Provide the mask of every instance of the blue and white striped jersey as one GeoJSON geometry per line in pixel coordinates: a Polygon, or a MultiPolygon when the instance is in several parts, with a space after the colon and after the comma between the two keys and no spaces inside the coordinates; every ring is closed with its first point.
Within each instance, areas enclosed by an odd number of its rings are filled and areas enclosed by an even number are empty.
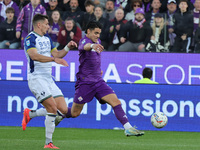
{"type": "Polygon", "coordinates": [[[26,56],[28,60],[29,65],[29,69],[28,74],[37,75],[51,75],[52,71],[52,62],[45,62],[33,61],[30,57],[27,52],[32,49],[35,49],[36,47],[38,54],[40,54],[46,56],[51,57],[51,52],[57,48],[54,46],[52,41],[48,34],[46,34],[43,36],[40,35],[33,31],[28,34],[24,41],[24,48],[26,56]]]}

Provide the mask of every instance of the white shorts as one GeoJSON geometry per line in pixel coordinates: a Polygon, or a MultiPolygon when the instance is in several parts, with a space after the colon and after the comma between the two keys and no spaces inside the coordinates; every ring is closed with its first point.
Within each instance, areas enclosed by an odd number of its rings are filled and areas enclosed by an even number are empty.
{"type": "Polygon", "coordinates": [[[28,84],[29,88],[34,95],[38,101],[39,102],[41,103],[48,98],[53,97],[58,97],[63,96],[63,93],[62,92],[57,86],[53,80],[52,77],[47,78],[49,77],[35,76],[29,76],[28,84]]]}

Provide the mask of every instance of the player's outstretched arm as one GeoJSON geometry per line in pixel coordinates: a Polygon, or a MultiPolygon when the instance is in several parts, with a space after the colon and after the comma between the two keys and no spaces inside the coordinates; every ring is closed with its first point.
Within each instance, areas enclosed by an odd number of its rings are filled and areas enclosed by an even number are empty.
{"type": "Polygon", "coordinates": [[[28,53],[28,54],[32,60],[42,62],[49,62],[54,61],[54,58],[53,57],[49,57],[41,55],[37,53],[37,49],[36,48],[32,48],[26,52],[28,53]]]}
{"type": "Polygon", "coordinates": [[[77,47],[77,45],[74,41],[70,41],[64,48],[64,49],[59,51],[56,49],[52,51],[52,56],[56,58],[62,58],[68,53],[70,49],[75,49],[73,48],[77,47]]]}
{"type": "Polygon", "coordinates": [[[68,64],[64,59],[51,57],[41,55],[37,53],[37,49],[35,48],[31,48],[33,49],[28,50],[28,52],[27,52],[31,59],[35,61],[44,62],[50,62],[54,61],[59,64],[61,64],[65,66],[70,66],[68,64]]]}

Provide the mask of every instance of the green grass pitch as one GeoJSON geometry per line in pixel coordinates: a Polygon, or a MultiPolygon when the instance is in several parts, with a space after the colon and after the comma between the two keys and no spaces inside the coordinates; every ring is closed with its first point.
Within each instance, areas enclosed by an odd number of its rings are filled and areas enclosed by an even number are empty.
{"type": "MultiPolygon", "coordinates": [[[[160,130],[158,131],[145,131],[145,135],[141,137],[125,137],[123,130],[115,130],[93,129],[86,129],[64,128],[56,128],[53,138],[54,144],[62,150],[200,150],[200,133],[196,132],[168,132],[160,130]]],[[[26,131],[22,131],[21,127],[4,127],[0,126],[0,150],[42,150],[44,145],[45,139],[45,128],[41,127],[27,127],[26,131]]]]}

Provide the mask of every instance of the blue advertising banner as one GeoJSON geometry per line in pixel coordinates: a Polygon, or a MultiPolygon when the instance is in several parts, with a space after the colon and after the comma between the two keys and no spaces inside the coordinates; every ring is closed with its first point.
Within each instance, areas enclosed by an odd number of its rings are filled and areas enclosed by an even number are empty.
{"type": "MultiPolygon", "coordinates": [[[[142,130],[152,130],[175,131],[191,131],[200,132],[200,126],[199,122],[200,112],[200,86],[178,85],[153,85],[131,84],[124,84],[109,83],[109,85],[117,94],[122,103],[123,108],[127,115],[131,124],[136,126],[142,130]],[[168,124],[162,129],[157,129],[151,125],[150,119],[152,114],[157,111],[163,111],[168,117],[168,124]]],[[[0,126],[21,126],[21,122],[23,115],[23,109],[27,107],[34,110],[43,107],[37,101],[29,89],[27,81],[0,81],[0,90],[1,88],[0,97],[1,101],[0,106],[0,126]]],[[[80,117],[65,119],[60,123],[58,127],[75,128],[88,128],[105,129],[122,128],[122,126],[116,118],[111,107],[108,104],[102,105],[94,98],[93,101],[85,105],[80,117]]],[[[74,82],[56,82],[63,92],[68,106],[72,106],[74,91],[74,82]]],[[[38,127],[44,126],[44,117],[38,117],[32,119],[28,125],[38,127]]]]}
{"type": "MultiPolygon", "coordinates": [[[[103,77],[106,82],[121,83],[133,83],[134,81],[142,78],[142,70],[146,67],[151,67],[154,73],[152,79],[153,81],[157,81],[161,84],[179,84],[200,85],[200,64],[199,62],[200,58],[199,54],[161,53],[150,53],[128,52],[102,52],[102,63],[103,77]]],[[[27,60],[23,50],[13,50],[8,49],[4,50],[1,50],[0,61],[0,80],[27,80],[27,60]]],[[[68,81],[73,82],[76,80],[75,75],[78,69],[79,62],[78,61],[78,51],[70,51],[68,55],[65,58],[69,64],[69,67],[64,67],[53,62],[53,68],[52,72],[55,77],[55,81],[68,81]]]]}

